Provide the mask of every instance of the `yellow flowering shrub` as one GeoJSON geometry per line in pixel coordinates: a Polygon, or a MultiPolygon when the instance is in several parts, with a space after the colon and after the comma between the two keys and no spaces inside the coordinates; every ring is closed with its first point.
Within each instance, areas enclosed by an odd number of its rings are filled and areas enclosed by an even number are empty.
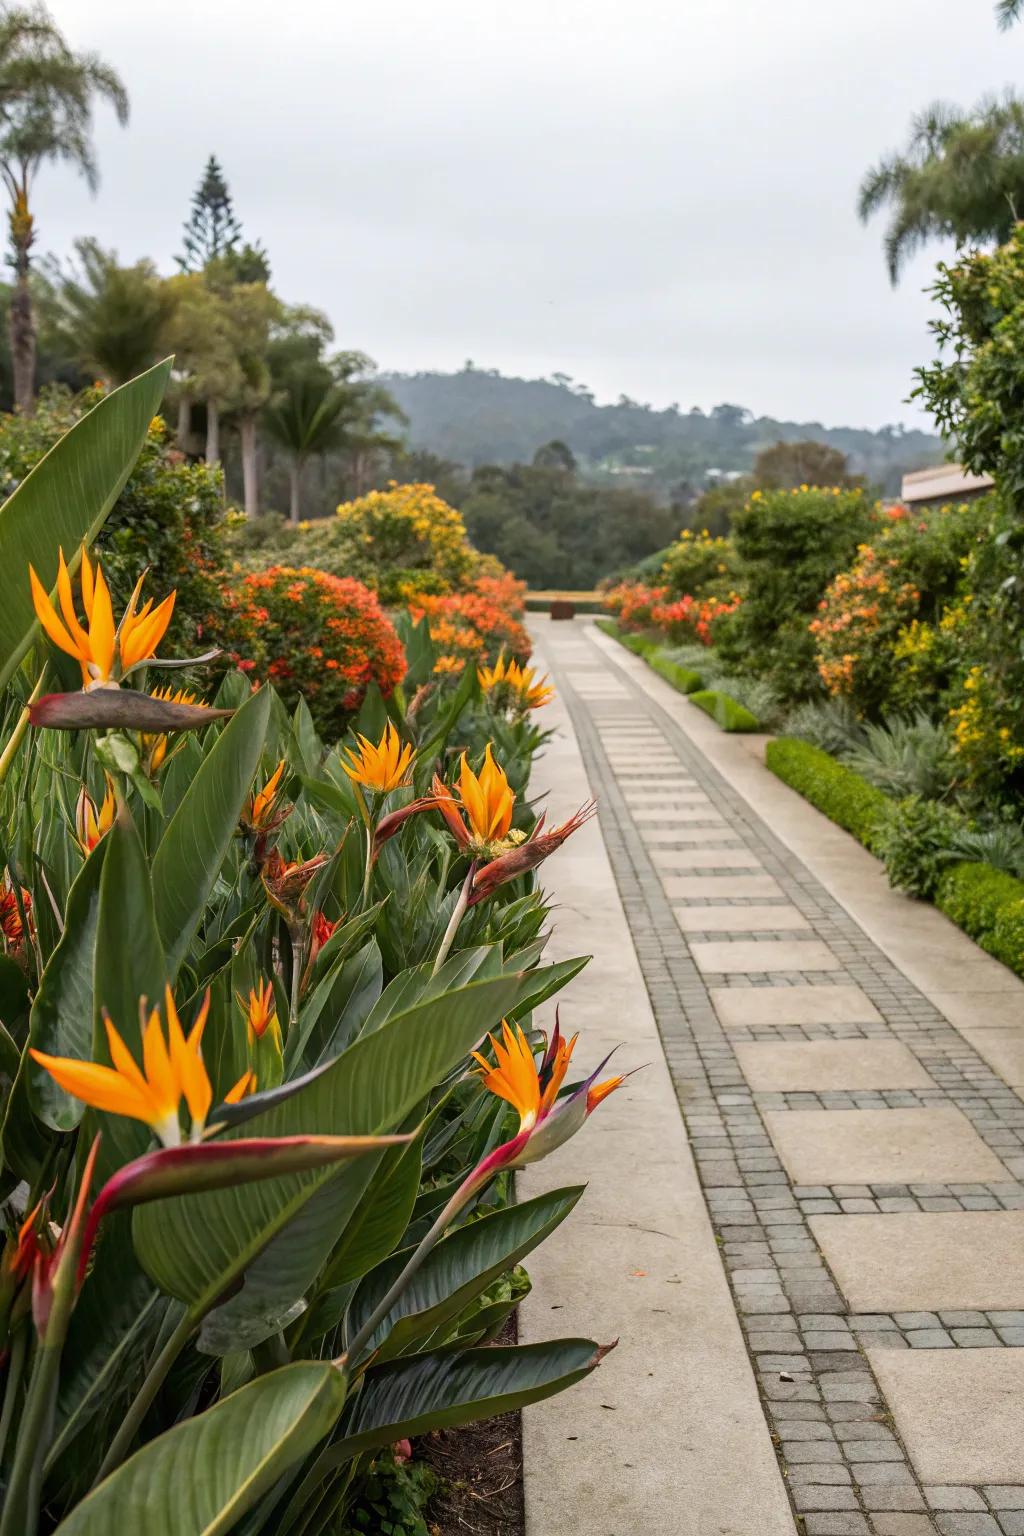
{"type": "Polygon", "coordinates": [[[697,532],[685,528],[676,543],[668,548],[658,576],[659,585],[668,586],[670,597],[726,596],[734,586],[738,567],[732,539],[721,536],[712,536],[707,528],[697,532]]]}
{"type": "Polygon", "coordinates": [[[359,499],[341,504],[328,524],[355,550],[361,562],[366,561],[376,569],[375,585],[383,601],[390,602],[417,592],[441,594],[463,586],[473,572],[477,557],[468,540],[461,513],[444,501],[429,484],[400,485],[392,481],[385,490],[373,491],[359,499]]]}
{"type": "Polygon", "coordinates": [[[295,547],[289,549],[288,558],[339,577],[354,577],[373,589],[385,605],[396,605],[414,594],[442,595],[465,588],[481,570],[483,559],[470,545],[461,514],[436,494],[432,485],[390,483],[387,488],[339,505],[335,516],[301,524],[295,547]]]}

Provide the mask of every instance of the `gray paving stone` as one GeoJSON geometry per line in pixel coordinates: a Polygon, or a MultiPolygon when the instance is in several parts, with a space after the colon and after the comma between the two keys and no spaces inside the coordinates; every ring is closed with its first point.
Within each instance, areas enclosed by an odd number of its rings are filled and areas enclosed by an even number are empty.
{"type": "Polygon", "coordinates": [[[1024,1249],[1024,1212],[957,1212],[947,1213],[910,1213],[860,1217],[854,1222],[829,1216],[812,1217],[811,1228],[851,1308],[864,1312],[894,1312],[902,1328],[938,1326],[937,1310],[947,1319],[959,1315],[945,1308],[978,1309],[961,1314],[988,1326],[983,1311],[1024,1299],[1024,1268],[1019,1261],[1024,1249]],[[927,1320],[913,1318],[915,1309],[926,1314],[927,1320]]]}
{"type": "Polygon", "coordinates": [[[792,905],[730,905],[719,903],[681,906],[673,906],[674,916],[683,934],[700,933],[735,933],[739,934],[759,932],[772,933],[788,930],[809,929],[810,925],[805,917],[792,905]]]}
{"type": "Polygon", "coordinates": [[[1010,1349],[892,1351],[872,1348],[868,1353],[869,1362],[894,1416],[898,1430],[919,1476],[928,1485],[995,1483],[1015,1484],[1024,1463],[1024,1352],[1010,1349]]]}
{"type": "Polygon", "coordinates": [[[850,1041],[742,1042],[734,1047],[736,1058],[747,1082],[754,1091],[780,1091],[930,1087],[933,1080],[907,1047],[898,1041],[854,1040],[850,1041]]]}
{"type": "Polygon", "coordinates": [[[762,941],[735,941],[694,942],[689,947],[694,961],[702,972],[715,975],[772,973],[776,972],[793,973],[824,972],[839,969],[842,963],[827,945],[818,940],[762,941]]]}
{"type": "Polygon", "coordinates": [[[951,1105],[934,1108],[877,1110],[856,1110],[840,1113],[818,1110],[767,1111],[763,1117],[789,1176],[799,1183],[894,1182],[901,1173],[910,1179],[947,1178],[971,1172],[979,1178],[998,1177],[1001,1166],[961,1111],[951,1105]]]}
{"type": "Polygon", "coordinates": [[[665,893],[669,900],[686,899],[705,899],[709,901],[738,898],[774,898],[783,896],[783,889],[772,876],[765,874],[738,874],[729,875],[698,874],[694,875],[667,875],[662,879],[665,893]]]}
{"type": "Polygon", "coordinates": [[[971,1487],[927,1486],[923,1489],[929,1508],[939,1511],[961,1511],[972,1512],[985,1510],[985,1503],[977,1491],[971,1487]]]}
{"type": "Polygon", "coordinates": [[[869,1536],[869,1528],[864,1515],[856,1514],[808,1514],[804,1522],[804,1530],[807,1536],[869,1536]]]}

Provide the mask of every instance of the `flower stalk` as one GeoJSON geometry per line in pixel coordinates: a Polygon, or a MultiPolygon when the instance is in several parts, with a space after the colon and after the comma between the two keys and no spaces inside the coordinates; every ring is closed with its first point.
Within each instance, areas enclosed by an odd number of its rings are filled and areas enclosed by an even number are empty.
{"type": "Polygon", "coordinates": [[[475,860],[469,868],[457,901],[454,907],[436,956],[431,975],[435,977],[448,956],[462,919],[470,903],[472,891],[472,885],[477,866],[475,860]]]}

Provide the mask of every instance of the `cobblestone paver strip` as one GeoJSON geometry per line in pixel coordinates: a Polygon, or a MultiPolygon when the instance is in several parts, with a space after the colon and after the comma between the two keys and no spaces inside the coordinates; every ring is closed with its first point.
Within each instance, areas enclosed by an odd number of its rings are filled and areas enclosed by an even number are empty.
{"type": "Polygon", "coordinates": [[[805,1536],[1024,1536],[1024,1465],[1020,1485],[956,1482],[921,1484],[867,1358],[896,1350],[1003,1350],[1024,1347],[1024,1309],[851,1314],[820,1252],[808,1221],[821,1215],[1024,1210],[1024,1102],[875,945],[798,858],[781,843],[660,706],[573,625],[544,648],[570,713],[600,810],[602,829],[652,1003],[793,1504],[805,1536]],[[763,1117],[781,1111],[937,1111],[959,1110],[991,1176],[981,1181],[795,1184],[788,1178],[763,1117]],[[917,1086],[755,1092],[743,1074],[734,1046],[759,1042],[859,1041],[901,1042],[918,1066],[917,1086]],[[770,906],[799,914],[805,928],[766,927],[770,906]],[[751,931],[741,927],[744,906],[752,912],[751,931]]]}

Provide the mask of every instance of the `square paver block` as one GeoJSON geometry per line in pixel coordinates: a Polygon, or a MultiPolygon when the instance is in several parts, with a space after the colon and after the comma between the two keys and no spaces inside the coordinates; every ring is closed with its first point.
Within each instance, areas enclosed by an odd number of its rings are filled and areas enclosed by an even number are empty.
{"type": "Polygon", "coordinates": [[[1008,1085],[1017,1086],[1024,1084],[1024,1017],[1020,1029],[987,1028],[965,1029],[964,1033],[976,1051],[1008,1085]]]}
{"type": "Polygon", "coordinates": [[[783,891],[771,875],[746,874],[725,875],[697,874],[682,876],[666,876],[663,880],[665,894],[670,900],[677,899],[702,898],[708,900],[738,898],[761,898],[782,897],[783,891]]]}
{"type": "Polygon", "coordinates": [[[654,822],[662,823],[713,822],[723,827],[727,825],[723,818],[710,806],[684,807],[670,804],[657,807],[646,804],[641,808],[637,808],[632,811],[633,820],[639,824],[654,822]]]}
{"type": "Polygon", "coordinates": [[[864,1024],[881,1022],[881,1015],[861,989],[851,985],[783,987],[712,988],[710,996],[720,1020],[725,1028],[764,1025],[864,1024]]]}
{"type": "Polygon", "coordinates": [[[850,1310],[858,1313],[983,1310],[1014,1310],[1024,1308],[1024,1211],[911,1212],[881,1215],[811,1216],[811,1229],[842,1290],[850,1310]]]}
{"type": "Polygon", "coordinates": [[[817,940],[799,941],[739,941],[698,942],[690,946],[694,961],[703,972],[720,974],[772,972],[813,972],[840,969],[840,962],[826,944],[817,940]]]}
{"type": "Polygon", "coordinates": [[[740,906],[721,904],[679,907],[672,909],[682,932],[769,932],[807,929],[810,925],[797,908],[789,904],[776,906],[740,906]]]}
{"type": "Polygon", "coordinates": [[[887,1350],[879,1347],[866,1352],[921,1482],[948,1485],[1018,1483],[1024,1466],[1024,1349],[887,1350]]]}
{"type": "Polygon", "coordinates": [[[1002,1164],[984,1144],[964,1115],[951,1105],[936,1108],[829,1111],[825,1110],[767,1111],[763,1118],[790,1178],[801,1185],[993,1182],[1007,1178],[1002,1164]]]}
{"type": "MultiPolygon", "coordinates": [[[[737,835],[727,824],[718,824],[711,826],[653,824],[644,825],[638,829],[646,848],[651,849],[667,844],[674,848],[679,844],[684,844],[686,849],[698,845],[717,845],[734,850],[741,846],[737,835]]],[[[710,867],[724,867],[713,863],[710,867]]]]}
{"type": "MultiPolygon", "coordinates": [[[[704,868],[717,869],[761,869],[760,860],[755,853],[742,846],[715,849],[650,847],[650,858],[658,869],[670,871],[684,871],[704,868]]],[[[694,833],[699,829],[691,829],[687,837],[694,841],[694,833]]],[[[721,833],[716,831],[715,840],[720,839],[721,833]]]]}
{"type": "Polygon", "coordinates": [[[906,1046],[896,1041],[874,1040],[741,1043],[735,1046],[736,1055],[750,1088],[762,1092],[792,1092],[796,1091],[898,1089],[934,1086],[932,1079],[906,1046]]]}

